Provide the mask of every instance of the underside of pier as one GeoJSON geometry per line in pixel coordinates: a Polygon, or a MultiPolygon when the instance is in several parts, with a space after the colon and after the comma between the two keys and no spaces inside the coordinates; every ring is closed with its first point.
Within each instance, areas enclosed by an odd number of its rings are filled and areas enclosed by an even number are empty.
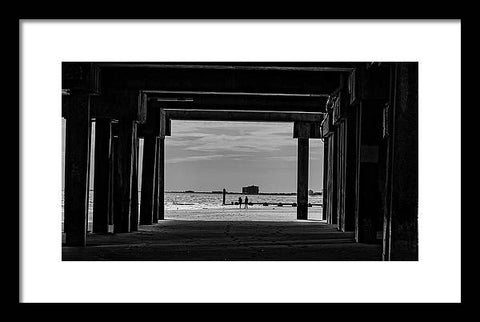
{"type": "Polygon", "coordinates": [[[418,260],[418,64],[409,62],[302,63],[230,62],[217,63],[89,62],[64,62],[62,68],[62,116],[66,121],[64,228],[63,260],[418,260]],[[175,135],[171,120],[278,122],[293,124],[292,137],[298,140],[296,222],[283,223],[254,221],[247,223],[174,221],[165,219],[164,199],[165,181],[165,137],[175,135]],[[323,140],[324,149],[323,214],[320,222],[309,222],[308,205],[309,156],[311,139],[323,140]],[[87,233],[88,198],[92,121],[95,125],[93,233],[87,233]],[[138,197],[139,138],[144,139],[140,208],[138,197]]]}
{"type": "Polygon", "coordinates": [[[63,247],[63,260],[74,260],[153,261],[160,260],[203,261],[207,260],[222,261],[226,260],[247,261],[253,260],[276,261],[342,261],[357,260],[368,261],[381,260],[381,246],[375,244],[355,243],[354,232],[340,232],[335,227],[324,222],[311,222],[299,221],[295,222],[275,221],[214,221],[166,220],[160,224],[141,226],[139,230],[135,232],[115,235],[95,234],[89,235],[86,248],[72,247],[63,247]]]}

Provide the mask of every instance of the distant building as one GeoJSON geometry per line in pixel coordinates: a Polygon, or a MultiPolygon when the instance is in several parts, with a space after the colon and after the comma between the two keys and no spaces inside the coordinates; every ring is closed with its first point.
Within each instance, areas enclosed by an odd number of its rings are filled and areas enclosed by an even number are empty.
{"type": "Polygon", "coordinates": [[[259,187],[254,185],[253,185],[246,187],[242,187],[242,193],[245,194],[258,194],[259,192],[259,187]]]}

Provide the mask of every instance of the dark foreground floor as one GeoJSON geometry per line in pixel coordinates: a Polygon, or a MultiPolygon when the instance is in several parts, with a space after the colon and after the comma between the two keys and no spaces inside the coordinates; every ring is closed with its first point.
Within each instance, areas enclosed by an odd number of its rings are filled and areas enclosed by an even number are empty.
{"type": "Polygon", "coordinates": [[[244,261],[259,260],[272,261],[294,260],[298,261],[311,260],[319,261],[368,260],[380,260],[381,254],[380,245],[359,244],[353,242],[353,233],[342,233],[324,222],[314,221],[209,221],[165,220],[156,225],[148,226],[140,226],[139,232],[111,235],[89,234],[87,238],[87,247],[83,248],[62,246],[62,260],[112,260],[116,261],[135,260],[147,261],[156,260],[213,260],[217,261],[230,260],[240,260],[244,261]]]}

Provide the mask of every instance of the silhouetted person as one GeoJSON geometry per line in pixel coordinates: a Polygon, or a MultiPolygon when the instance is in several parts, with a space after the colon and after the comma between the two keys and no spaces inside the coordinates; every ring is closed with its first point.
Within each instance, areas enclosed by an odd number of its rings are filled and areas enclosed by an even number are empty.
{"type": "Polygon", "coordinates": [[[248,198],[246,195],[245,200],[245,209],[249,208],[248,207],[248,198]]]}
{"type": "Polygon", "coordinates": [[[243,198],[239,197],[239,202],[238,200],[239,206],[240,209],[242,206],[242,199],[243,198]]]}

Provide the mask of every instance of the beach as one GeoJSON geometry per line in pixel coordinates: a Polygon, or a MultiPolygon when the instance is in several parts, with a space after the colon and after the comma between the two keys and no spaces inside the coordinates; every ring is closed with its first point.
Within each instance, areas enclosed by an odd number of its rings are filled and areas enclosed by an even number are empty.
{"type": "MultiPolygon", "coordinates": [[[[92,209],[93,199],[91,194],[86,248],[70,247],[62,246],[62,260],[149,260],[182,261],[211,260],[219,261],[230,260],[234,261],[257,260],[273,261],[296,260],[317,260],[322,261],[341,260],[381,260],[381,245],[372,245],[354,242],[354,232],[342,232],[322,219],[322,206],[308,207],[308,220],[297,220],[297,208],[286,204],[295,202],[296,195],[267,195],[249,196],[249,200],[261,203],[249,206],[248,209],[232,204],[240,195],[229,195],[226,201],[231,203],[222,206],[222,195],[205,193],[165,193],[165,219],[151,225],[140,225],[138,231],[128,233],[102,234],[92,233],[92,209]],[[262,203],[267,201],[274,202],[265,207],[262,203]],[[284,202],[283,206],[277,205],[284,202]]],[[[321,202],[321,197],[316,196],[315,202],[321,202]]]]}
{"type": "MultiPolygon", "coordinates": [[[[165,219],[183,220],[242,221],[256,220],[261,221],[292,221],[296,220],[296,207],[292,207],[291,204],[296,202],[296,195],[290,195],[273,194],[249,195],[249,202],[262,204],[249,205],[246,210],[243,203],[241,209],[235,204],[240,196],[244,201],[245,195],[230,193],[226,195],[226,205],[222,205],[222,194],[202,193],[172,192],[165,192],[165,219]],[[268,203],[268,206],[264,206],[263,203],[268,203]],[[284,206],[278,206],[281,202],[284,206]]],[[[316,220],[321,220],[322,207],[317,205],[324,203],[321,195],[308,198],[312,205],[309,209],[309,219],[316,220]]],[[[90,190],[89,198],[88,217],[88,231],[92,231],[93,215],[93,204],[94,200],[93,190],[90,190]]],[[[61,216],[63,232],[63,207],[64,197],[62,192],[62,212],[61,216]]],[[[140,211],[141,192],[139,190],[139,201],[138,206],[140,211]]]]}
{"type": "MultiPolygon", "coordinates": [[[[228,205],[213,209],[169,209],[165,211],[165,219],[180,220],[203,221],[296,221],[296,207],[288,206],[279,207],[277,206],[265,206],[259,205],[251,206],[247,209],[243,208],[240,209],[238,205],[228,205]]],[[[309,207],[309,220],[321,221],[321,207],[309,207]]]]}
{"type": "Polygon", "coordinates": [[[169,212],[168,218],[152,225],[140,225],[138,231],[128,233],[106,234],[98,234],[88,233],[87,238],[87,248],[62,246],[62,260],[67,261],[99,260],[104,261],[278,261],[324,261],[381,260],[381,245],[356,243],[353,232],[341,232],[324,221],[314,219],[304,220],[292,219],[295,210],[289,209],[257,209],[249,211],[225,209],[217,211],[182,210],[169,212]]]}

